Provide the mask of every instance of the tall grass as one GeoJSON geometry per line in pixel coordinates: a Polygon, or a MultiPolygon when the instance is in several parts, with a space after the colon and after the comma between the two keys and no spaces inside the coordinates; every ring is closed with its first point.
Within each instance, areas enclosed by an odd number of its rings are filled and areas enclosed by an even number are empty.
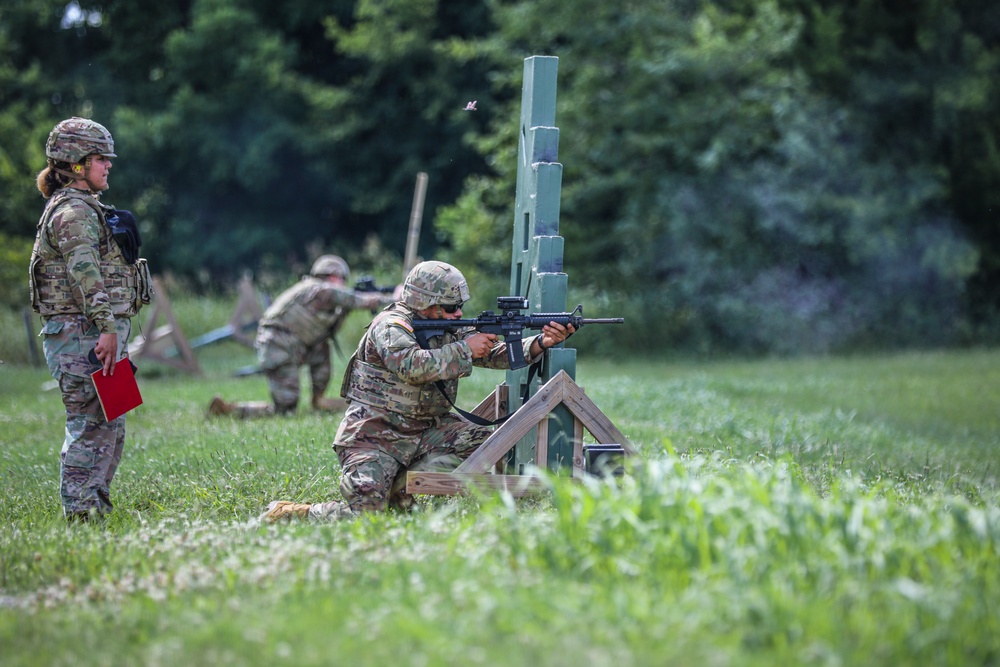
{"type": "MultiPolygon", "coordinates": [[[[339,419],[302,410],[296,417],[246,422],[205,419],[204,410],[211,395],[263,400],[268,396],[262,377],[232,378],[231,370],[253,362],[252,350],[227,341],[197,351],[204,375],[195,378],[147,361],[138,375],[146,403],[129,416],[129,444],[113,491],[116,513],[103,525],[67,527],[58,506],[58,451],[62,437],[62,408],[43,368],[0,366],[0,654],[4,665],[323,665],[336,664],[481,665],[995,665],[1000,663],[1000,509],[995,460],[999,445],[1000,351],[913,353],[883,357],[693,364],[580,362],[577,381],[640,451],[624,477],[575,483],[550,478],[548,493],[516,501],[508,497],[426,498],[419,513],[369,516],[333,524],[258,525],[254,520],[267,501],[280,498],[309,501],[336,499],[339,472],[330,445],[339,419]]],[[[465,382],[459,402],[472,406],[503,376],[479,370],[465,382]]],[[[208,316],[190,335],[215,327],[208,316]]]]}

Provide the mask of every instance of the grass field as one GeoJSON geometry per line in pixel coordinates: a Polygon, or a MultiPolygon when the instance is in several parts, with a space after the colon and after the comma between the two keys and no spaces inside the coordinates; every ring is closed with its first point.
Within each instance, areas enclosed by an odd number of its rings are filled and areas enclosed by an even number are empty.
{"type": "MultiPolygon", "coordinates": [[[[0,664],[7,665],[794,665],[1000,665],[1000,350],[910,353],[874,357],[703,363],[580,361],[576,380],[640,451],[625,479],[574,484],[554,479],[551,492],[536,498],[427,498],[418,514],[372,516],[334,524],[257,525],[252,519],[274,498],[315,501],[337,498],[338,468],[330,444],[339,418],[303,412],[293,418],[248,422],[204,418],[211,395],[265,400],[263,378],[232,378],[231,370],[253,362],[252,352],[228,341],[198,351],[204,374],[195,378],[149,363],[139,369],[145,404],[129,416],[129,444],[113,490],[116,512],[105,525],[65,527],[58,503],[58,454],[62,439],[62,408],[43,368],[0,365],[0,664]]],[[[460,401],[469,408],[504,376],[479,370],[464,383],[460,401]]]]}

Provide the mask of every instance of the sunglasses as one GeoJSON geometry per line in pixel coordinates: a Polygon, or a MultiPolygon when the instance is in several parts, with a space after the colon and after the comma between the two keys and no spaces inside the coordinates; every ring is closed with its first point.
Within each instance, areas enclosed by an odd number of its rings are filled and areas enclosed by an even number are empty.
{"type": "Polygon", "coordinates": [[[463,304],[449,304],[447,305],[440,305],[441,309],[448,314],[454,314],[461,309],[463,304]]]}

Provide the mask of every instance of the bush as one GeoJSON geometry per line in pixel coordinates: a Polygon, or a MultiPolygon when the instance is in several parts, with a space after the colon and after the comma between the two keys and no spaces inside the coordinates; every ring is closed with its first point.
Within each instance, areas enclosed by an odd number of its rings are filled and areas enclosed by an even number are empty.
{"type": "Polygon", "coordinates": [[[13,308],[19,308],[30,305],[27,276],[33,243],[33,239],[10,237],[0,232],[0,304],[13,308]]]}

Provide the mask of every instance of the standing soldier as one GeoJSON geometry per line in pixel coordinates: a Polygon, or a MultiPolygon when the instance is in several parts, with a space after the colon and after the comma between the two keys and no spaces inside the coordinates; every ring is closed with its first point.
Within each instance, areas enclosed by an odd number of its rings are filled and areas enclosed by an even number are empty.
{"type": "Polygon", "coordinates": [[[259,366],[267,376],[272,402],[228,402],[217,396],[209,404],[209,415],[231,415],[241,418],[257,417],[295,413],[300,393],[300,366],[308,365],[311,383],[312,406],[314,410],[335,411],[346,407],[345,401],[327,399],[323,396],[331,378],[331,369],[329,340],[334,337],[350,310],[380,308],[392,303],[392,295],[356,292],[344,286],[351,273],[346,261],[335,255],[323,255],[314,262],[309,275],[281,294],[266,311],[259,325],[255,343],[259,366]]]}
{"type": "Polygon", "coordinates": [[[61,452],[61,499],[66,519],[86,521],[112,512],[110,487],[123,452],[125,437],[125,415],[106,421],[90,374],[100,369],[106,375],[114,374],[116,365],[126,357],[132,318],[151,297],[149,274],[145,260],[137,257],[141,240],[132,214],[99,202],[100,193],[108,189],[108,178],[115,152],[112,136],[102,124],[75,116],[56,124],[46,143],[47,166],[37,176],[36,185],[47,202],[37,228],[29,271],[29,283],[33,308],[43,318],[43,347],[49,371],[59,384],[66,413],[65,439],[61,452]]]}
{"type": "MultiPolygon", "coordinates": [[[[459,378],[470,375],[474,366],[498,369],[510,368],[506,345],[497,336],[467,328],[432,338],[428,349],[420,348],[412,328],[412,319],[461,319],[463,305],[469,298],[469,288],[460,270],[439,260],[417,263],[405,280],[400,301],[377,314],[348,364],[341,393],[351,401],[333,442],[341,467],[340,491],[344,500],[313,504],[279,501],[271,502],[260,519],[269,522],[297,517],[327,520],[390,508],[409,510],[415,499],[404,491],[407,470],[452,471],[491,434],[491,427],[472,424],[449,410],[457,397],[459,378]]],[[[532,363],[540,359],[546,349],[563,342],[575,329],[553,322],[543,327],[542,333],[520,341],[524,357],[532,363]]]]}

